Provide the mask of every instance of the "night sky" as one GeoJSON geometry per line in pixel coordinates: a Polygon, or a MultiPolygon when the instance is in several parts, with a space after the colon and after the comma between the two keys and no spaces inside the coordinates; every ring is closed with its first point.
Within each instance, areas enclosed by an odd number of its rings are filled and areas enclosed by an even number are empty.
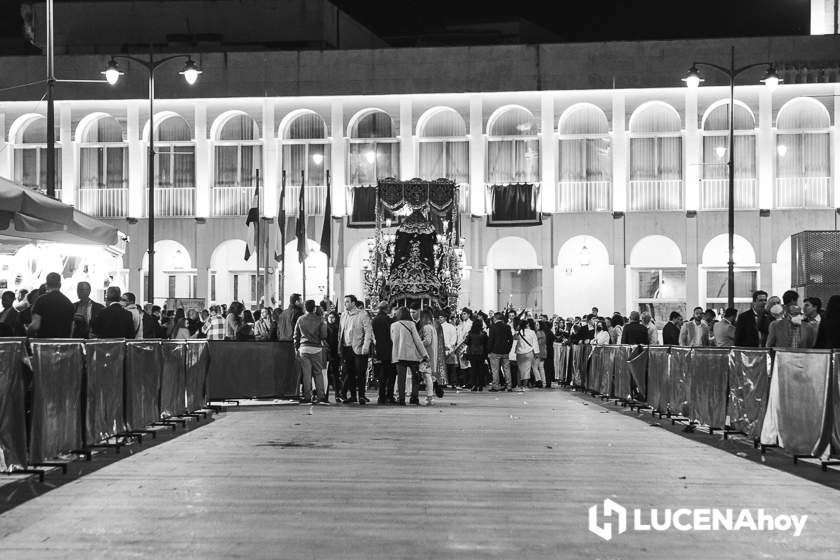
{"type": "MultiPolygon", "coordinates": [[[[587,41],[777,35],[805,35],[809,33],[809,0],[593,0],[577,2],[557,0],[526,1],[512,0],[504,2],[493,0],[336,0],[335,4],[381,36],[412,35],[433,32],[443,25],[507,18],[523,18],[531,20],[559,35],[559,40],[572,42],[587,41]]],[[[20,0],[0,0],[0,37],[21,37],[19,10],[20,0]]]]}

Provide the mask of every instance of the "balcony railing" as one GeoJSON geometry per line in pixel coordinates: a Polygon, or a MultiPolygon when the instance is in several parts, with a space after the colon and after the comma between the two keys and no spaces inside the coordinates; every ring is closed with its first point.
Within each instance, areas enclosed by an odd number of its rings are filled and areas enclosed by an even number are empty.
{"type": "Polygon", "coordinates": [[[214,216],[228,216],[247,215],[250,208],[252,198],[255,190],[253,186],[236,186],[232,187],[212,187],[212,211],[214,216]]]}
{"type": "Polygon", "coordinates": [[[629,185],[629,210],[634,211],[679,210],[683,209],[683,180],[630,180],[629,185]]]}
{"type": "Polygon", "coordinates": [[[828,208],[832,206],[831,185],[831,177],[792,177],[790,178],[776,178],[776,208],[828,208]]]}
{"type": "Polygon", "coordinates": [[[128,188],[80,188],[79,207],[81,211],[94,216],[106,218],[118,218],[127,216],[128,188]]]}
{"type": "MultiPolygon", "coordinates": [[[[155,187],[155,217],[179,217],[194,216],[195,212],[195,189],[188,187],[155,187]]],[[[145,189],[145,201],[148,216],[148,189],[145,189]]]]}
{"type": "Polygon", "coordinates": [[[611,181],[559,181],[557,191],[557,207],[559,212],[611,211],[611,181]]]}
{"type": "MultiPolygon", "coordinates": [[[[304,205],[306,215],[323,215],[325,210],[327,186],[323,185],[306,185],[304,195],[304,205]]],[[[286,214],[290,216],[297,215],[298,209],[300,190],[300,185],[288,185],[287,183],[284,203],[286,214]]]]}
{"type": "MultiPolygon", "coordinates": [[[[700,209],[705,210],[723,210],[728,209],[729,193],[729,184],[728,179],[702,179],[700,191],[700,209]]],[[[757,183],[755,178],[735,178],[734,205],[736,209],[753,209],[757,207],[757,183]]]]}
{"type": "Polygon", "coordinates": [[[460,183],[459,186],[459,211],[463,213],[471,213],[471,206],[470,185],[467,183],[460,183]]]}

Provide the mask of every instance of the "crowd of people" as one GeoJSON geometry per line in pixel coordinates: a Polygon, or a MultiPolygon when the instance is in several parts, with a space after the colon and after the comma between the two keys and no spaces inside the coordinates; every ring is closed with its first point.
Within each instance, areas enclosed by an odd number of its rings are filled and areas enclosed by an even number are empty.
{"type": "Polygon", "coordinates": [[[113,286],[106,289],[104,305],[91,299],[91,285],[81,281],[77,286],[78,301],[73,302],[61,292],[61,275],[52,272],[37,290],[5,291],[0,298],[0,336],[46,338],[204,339],[272,342],[289,346],[301,368],[302,402],[328,404],[330,391],[334,402],[363,405],[370,402],[365,393],[373,381],[378,390],[377,404],[405,406],[409,384],[408,404],[420,405],[420,389],[425,391],[423,403],[430,404],[445,395],[444,388],[496,392],[551,388],[555,380],[553,357],[554,344],[654,344],[688,346],[820,348],[840,348],[840,296],[832,296],[823,310],[822,300],[811,296],[800,301],[797,291],[787,290],[781,298],[756,290],[750,308],[740,313],[735,309],[727,309],[719,316],[714,310],[695,307],[687,321],[675,310],[660,331],[650,311],[602,316],[597,308],[582,316],[565,318],[512,309],[486,313],[465,308],[458,311],[415,305],[400,307],[381,302],[375,310],[365,308],[364,302],[352,295],[345,295],[340,313],[328,301],[303,300],[299,294],[292,294],[287,308],[249,310],[240,302],[211,306],[207,309],[163,309],[155,304],[138,305],[134,294],[113,286]]]}

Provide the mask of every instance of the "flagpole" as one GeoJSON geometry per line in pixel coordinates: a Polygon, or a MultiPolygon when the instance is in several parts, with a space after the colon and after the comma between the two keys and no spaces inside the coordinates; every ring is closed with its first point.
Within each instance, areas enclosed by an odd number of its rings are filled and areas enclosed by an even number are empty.
{"type": "Polygon", "coordinates": [[[305,174],[304,170],[301,170],[301,189],[299,199],[299,203],[298,220],[304,219],[304,223],[299,226],[299,232],[301,232],[303,236],[303,248],[304,248],[301,261],[302,269],[302,296],[304,301],[306,301],[306,258],[308,255],[306,249],[307,242],[306,235],[305,220],[306,218],[304,209],[305,203],[305,174]]]}
{"type": "Polygon", "coordinates": [[[257,168],[255,176],[257,195],[257,205],[258,213],[256,225],[256,243],[255,241],[256,260],[255,294],[254,294],[258,310],[260,308],[259,285],[259,280],[261,276],[260,266],[261,244],[261,233],[260,229],[261,213],[260,211],[262,207],[260,196],[260,170],[257,168]]]}
{"type": "MultiPolygon", "coordinates": [[[[331,247],[327,247],[326,285],[325,293],[327,294],[325,298],[329,306],[330,298],[330,273],[331,251],[331,247]]],[[[331,209],[328,204],[325,210],[324,221],[325,221],[324,228],[331,228],[331,209]]],[[[330,179],[330,171],[326,169],[326,179],[327,197],[330,197],[331,182],[330,179]]],[[[323,252],[325,247],[320,247],[323,252]]],[[[330,236],[330,244],[331,242],[331,234],[330,236]]],[[[323,234],[322,236],[322,242],[323,240],[323,234]]]]}
{"type": "Polygon", "coordinates": [[[280,206],[278,216],[283,222],[279,224],[281,235],[280,270],[280,283],[279,287],[280,291],[278,301],[278,306],[282,309],[284,304],[285,296],[285,248],[286,244],[285,240],[286,226],[285,205],[286,170],[282,170],[282,176],[280,206]]]}

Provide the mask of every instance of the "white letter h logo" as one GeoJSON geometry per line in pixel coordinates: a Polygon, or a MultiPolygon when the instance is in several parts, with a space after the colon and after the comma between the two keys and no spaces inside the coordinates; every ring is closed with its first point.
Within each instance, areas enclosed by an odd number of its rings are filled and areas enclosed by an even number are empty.
{"type": "MultiPolygon", "coordinates": [[[[627,530],[627,509],[610,499],[605,499],[603,503],[604,517],[608,518],[614,515],[617,517],[617,526],[616,535],[623,533],[627,530]]],[[[612,523],[604,521],[603,526],[598,526],[598,508],[596,504],[589,508],[589,530],[603,539],[609,541],[614,536],[612,530],[612,523]]]]}

